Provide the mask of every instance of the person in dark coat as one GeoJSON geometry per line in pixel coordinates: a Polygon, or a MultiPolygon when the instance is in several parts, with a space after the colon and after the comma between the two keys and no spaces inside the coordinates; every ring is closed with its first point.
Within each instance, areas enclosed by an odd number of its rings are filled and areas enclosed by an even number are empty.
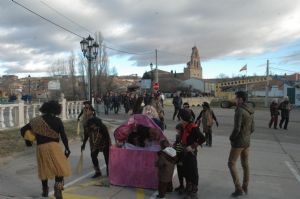
{"type": "Polygon", "coordinates": [[[192,198],[197,198],[198,186],[199,177],[197,163],[197,147],[205,142],[205,137],[200,131],[198,127],[193,121],[192,116],[190,112],[186,110],[183,110],[181,116],[183,128],[183,132],[181,138],[181,143],[183,144],[184,148],[183,166],[184,172],[184,176],[186,180],[186,191],[187,197],[192,198]]]}
{"type": "Polygon", "coordinates": [[[172,104],[174,105],[174,109],[173,120],[175,119],[175,116],[177,116],[179,122],[180,119],[178,115],[178,113],[182,105],[182,99],[179,94],[174,94],[175,96],[173,98],[172,104]]]}
{"type": "Polygon", "coordinates": [[[134,105],[132,110],[132,114],[142,114],[143,110],[143,105],[142,105],[144,98],[141,96],[139,96],[136,101],[134,105]]]}
{"type": "Polygon", "coordinates": [[[160,143],[161,147],[161,151],[158,152],[158,159],[156,163],[156,165],[158,168],[158,180],[159,178],[158,193],[157,198],[165,198],[166,191],[167,192],[172,192],[173,189],[172,185],[172,181],[174,169],[176,161],[176,152],[174,148],[172,148],[167,140],[162,140],[160,143]]]}
{"type": "Polygon", "coordinates": [[[277,129],[278,118],[279,112],[279,108],[278,103],[276,98],[275,101],[274,99],[270,105],[270,109],[271,117],[269,124],[269,128],[271,128],[274,122],[274,129],[277,129]]]}
{"type": "Polygon", "coordinates": [[[79,122],[81,118],[81,123],[83,127],[84,133],[84,135],[87,130],[87,120],[90,118],[95,116],[96,114],[96,112],[92,105],[90,101],[84,101],[83,104],[84,106],[77,118],[78,123],[79,122]]]}
{"type": "Polygon", "coordinates": [[[195,114],[192,109],[191,110],[188,102],[184,102],[186,103],[183,103],[183,108],[180,109],[178,113],[178,118],[181,119],[181,114],[183,110],[185,110],[189,111],[192,117],[192,120],[195,120],[195,114]]]}
{"type": "Polygon", "coordinates": [[[281,111],[281,120],[279,126],[281,129],[283,124],[284,122],[284,129],[287,130],[287,128],[289,121],[289,116],[291,108],[291,104],[290,104],[288,96],[285,96],[284,99],[284,101],[280,103],[279,108],[281,111]]]}
{"type": "Polygon", "coordinates": [[[202,122],[203,132],[205,133],[206,139],[206,146],[212,146],[212,132],[213,120],[214,120],[217,126],[219,125],[216,117],[213,111],[210,107],[208,103],[209,102],[203,102],[202,106],[203,108],[203,109],[200,113],[196,120],[196,124],[197,123],[199,127],[200,125],[200,121],[202,117],[202,122]]]}
{"type": "Polygon", "coordinates": [[[117,93],[114,93],[113,97],[112,95],[112,106],[115,114],[118,114],[120,107],[120,99],[117,93]]]}
{"type": "Polygon", "coordinates": [[[103,151],[104,159],[105,159],[107,175],[109,175],[108,167],[109,153],[109,148],[111,144],[111,141],[109,133],[107,128],[102,122],[100,118],[96,117],[91,117],[87,122],[87,129],[89,129],[85,132],[83,142],[81,147],[81,151],[85,150],[85,146],[88,139],[89,140],[91,155],[92,162],[94,167],[95,173],[92,177],[92,178],[96,178],[102,175],[100,169],[98,159],[98,154],[103,151]]]}
{"type": "Polygon", "coordinates": [[[111,101],[110,93],[108,91],[103,97],[104,107],[106,116],[107,114],[108,116],[109,112],[111,101]]]}
{"type": "Polygon", "coordinates": [[[248,160],[249,154],[250,140],[250,136],[254,131],[254,112],[253,108],[246,103],[247,97],[247,93],[241,91],[235,92],[236,98],[236,106],[234,118],[234,127],[229,139],[231,143],[231,148],[228,160],[228,165],[235,187],[235,191],[230,195],[233,197],[237,197],[243,195],[243,191],[246,195],[248,193],[249,175],[249,165],[248,160]],[[238,171],[236,167],[236,162],[240,156],[241,158],[241,162],[243,170],[243,182],[242,187],[238,175],[238,171]]]}

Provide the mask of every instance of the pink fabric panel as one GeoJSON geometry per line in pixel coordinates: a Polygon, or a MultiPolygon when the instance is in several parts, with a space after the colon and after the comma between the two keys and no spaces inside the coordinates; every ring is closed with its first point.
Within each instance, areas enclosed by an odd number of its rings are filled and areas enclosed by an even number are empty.
{"type": "Polygon", "coordinates": [[[157,189],[158,185],[157,167],[155,167],[155,162],[157,159],[157,152],[149,151],[135,150],[120,148],[114,146],[110,146],[109,165],[109,177],[110,183],[114,185],[134,187],[154,189],[157,189]]]}
{"type": "Polygon", "coordinates": [[[119,141],[125,141],[130,133],[131,133],[133,128],[138,124],[148,127],[152,128],[156,128],[160,130],[160,140],[165,139],[165,137],[159,126],[150,118],[148,116],[140,114],[137,114],[130,116],[128,120],[122,124],[115,130],[114,135],[115,139],[119,141]]]}

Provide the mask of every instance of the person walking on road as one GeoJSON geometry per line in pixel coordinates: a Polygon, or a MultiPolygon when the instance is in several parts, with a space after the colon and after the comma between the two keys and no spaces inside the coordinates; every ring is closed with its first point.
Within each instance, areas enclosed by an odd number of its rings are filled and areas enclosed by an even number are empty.
{"type": "Polygon", "coordinates": [[[205,133],[206,141],[206,146],[212,146],[212,132],[213,120],[216,122],[217,128],[219,124],[216,117],[213,111],[210,107],[208,103],[209,102],[202,102],[204,103],[202,105],[203,109],[200,113],[196,120],[196,124],[197,123],[199,127],[200,125],[200,121],[202,117],[202,121],[203,131],[205,133]]]}
{"type": "Polygon", "coordinates": [[[277,99],[274,99],[270,105],[270,109],[271,117],[269,124],[269,128],[271,128],[274,122],[274,129],[277,129],[278,118],[279,112],[279,108],[277,99]]]}
{"type": "Polygon", "coordinates": [[[71,153],[69,148],[68,141],[64,128],[63,124],[61,120],[57,115],[60,115],[61,111],[61,105],[56,101],[50,101],[44,103],[39,110],[43,115],[34,118],[20,130],[23,138],[28,131],[32,132],[36,139],[37,145],[36,155],[37,159],[38,175],[42,183],[42,197],[48,197],[49,188],[48,187],[48,179],[52,179],[55,177],[54,191],[54,195],[56,199],[63,199],[62,192],[64,184],[64,177],[71,176],[71,170],[69,161],[67,159],[71,153]],[[59,142],[59,136],[62,141],[65,148],[64,153],[59,142]]]}
{"type": "Polygon", "coordinates": [[[173,98],[172,104],[174,105],[174,109],[173,120],[175,120],[175,116],[177,116],[179,122],[180,119],[178,115],[180,109],[182,105],[182,98],[181,98],[179,93],[175,94],[177,93],[173,94],[175,95],[173,98]]]}
{"type": "Polygon", "coordinates": [[[181,118],[181,114],[183,110],[186,110],[190,112],[192,117],[193,122],[195,119],[195,114],[192,109],[191,110],[188,102],[184,102],[186,103],[183,103],[183,108],[180,109],[178,113],[178,118],[182,119],[181,118]]]}
{"type": "Polygon", "coordinates": [[[88,139],[89,140],[91,155],[91,157],[95,171],[95,173],[92,177],[92,178],[96,178],[102,175],[99,165],[98,156],[99,152],[103,152],[104,157],[106,165],[107,177],[109,174],[108,168],[109,154],[109,148],[111,144],[111,141],[109,133],[107,128],[98,117],[91,117],[87,122],[87,130],[84,135],[83,143],[81,147],[81,151],[85,150],[85,146],[88,139]]]}
{"type": "Polygon", "coordinates": [[[113,93],[115,94],[112,96],[112,106],[115,114],[118,114],[120,107],[120,99],[118,94],[117,93],[113,93]]]}
{"type": "Polygon", "coordinates": [[[235,92],[236,98],[236,106],[234,118],[234,127],[232,132],[230,136],[231,148],[228,161],[228,165],[235,187],[235,191],[230,195],[233,197],[237,197],[243,195],[243,191],[246,195],[248,193],[249,175],[249,165],[248,160],[249,154],[250,140],[250,136],[254,131],[254,111],[251,107],[246,104],[247,96],[246,92],[241,91],[235,92]],[[243,184],[241,185],[238,174],[238,171],[236,166],[236,162],[239,157],[241,157],[241,162],[243,170],[243,184]]]}
{"type": "Polygon", "coordinates": [[[181,143],[183,144],[184,148],[183,166],[184,172],[184,176],[186,180],[186,194],[185,198],[188,199],[193,199],[197,198],[198,186],[199,177],[197,163],[197,147],[205,142],[205,138],[204,136],[200,131],[197,125],[194,123],[190,112],[186,110],[183,110],[181,116],[183,128],[183,132],[181,138],[181,143]]]}
{"type": "Polygon", "coordinates": [[[110,114],[109,113],[110,108],[111,104],[111,99],[110,92],[107,92],[103,97],[104,108],[105,114],[106,115],[110,114]]]}
{"type": "Polygon", "coordinates": [[[289,116],[291,109],[291,104],[290,104],[288,96],[285,96],[284,99],[284,101],[280,103],[279,108],[281,111],[281,120],[279,126],[281,129],[283,124],[284,122],[284,129],[287,130],[288,122],[289,124],[289,116]]]}

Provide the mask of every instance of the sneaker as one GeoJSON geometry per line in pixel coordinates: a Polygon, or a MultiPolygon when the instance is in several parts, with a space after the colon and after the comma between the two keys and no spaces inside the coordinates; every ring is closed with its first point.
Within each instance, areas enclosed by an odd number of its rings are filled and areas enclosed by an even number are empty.
{"type": "Polygon", "coordinates": [[[101,176],[102,175],[101,172],[95,172],[95,174],[90,178],[96,178],[101,176]]]}
{"type": "Polygon", "coordinates": [[[243,195],[243,191],[239,190],[237,190],[231,194],[231,197],[235,197],[233,198],[238,197],[243,195]]]}

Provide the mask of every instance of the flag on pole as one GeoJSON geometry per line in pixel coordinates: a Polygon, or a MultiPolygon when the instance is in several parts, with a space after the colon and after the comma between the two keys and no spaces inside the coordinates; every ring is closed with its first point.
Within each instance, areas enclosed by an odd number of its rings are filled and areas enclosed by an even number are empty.
{"type": "Polygon", "coordinates": [[[244,70],[247,70],[247,64],[243,66],[240,70],[240,72],[244,70]]]}

